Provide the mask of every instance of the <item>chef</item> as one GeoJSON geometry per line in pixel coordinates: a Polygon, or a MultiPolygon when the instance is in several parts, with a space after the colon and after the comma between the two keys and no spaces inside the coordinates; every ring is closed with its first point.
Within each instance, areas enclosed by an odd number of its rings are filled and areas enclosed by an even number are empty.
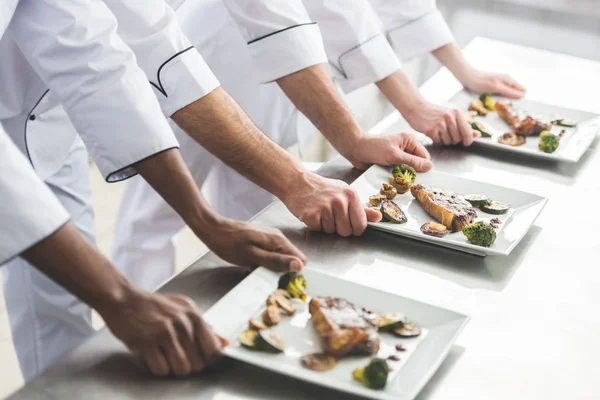
{"type": "Polygon", "coordinates": [[[73,0],[23,0],[3,4],[1,22],[8,26],[0,41],[0,84],[3,88],[0,104],[0,120],[4,129],[48,188],[38,201],[44,202],[50,190],[64,209],[57,211],[56,199],[44,207],[22,200],[26,182],[12,178],[13,170],[22,171],[23,160],[19,161],[3,133],[1,147],[9,155],[2,158],[2,210],[13,215],[1,221],[2,251],[4,290],[13,339],[24,378],[29,380],[64,352],[79,343],[92,333],[90,305],[97,307],[113,331],[136,354],[144,358],[154,373],[162,375],[171,372],[181,374],[197,369],[213,359],[201,359],[192,351],[197,345],[185,341],[157,340],[166,336],[172,338],[175,327],[166,323],[173,319],[179,320],[187,332],[212,343],[207,349],[219,350],[220,344],[200,321],[197,314],[185,299],[156,297],[132,289],[126,291],[124,280],[80,235],[94,240],[94,224],[87,168],[87,147],[108,182],[126,179],[138,173],[177,211],[201,240],[228,262],[250,266],[263,265],[279,270],[301,269],[306,259],[279,231],[257,227],[219,216],[204,201],[177,149],[178,144],[159,109],[184,107],[191,98],[199,107],[220,108],[229,104],[217,103],[208,95],[218,89],[218,82],[198,53],[187,52],[185,59],[178,60],[179,48],[189,46],[170,14],[164,12],[164,7],[149,15],[160,18],[153,32],[145,33],[157,41],[149,44],[156,59],[146,59],[146,69],[150,64],[163,71],[157,82],[166,94],[160,105],[133,53],[116,33],[116,20],[103,1],[81,2],[73,0]],[[134,341],[146,324],[131,317],[144,307],[166,322],[148,329],[148,335],[134,341]],[[185,85],[175,95],[173,79],[187,69],[195,72],[185,75],[185,85]],[[34,268],[31,263],[78,296],[85,304],[34,268]],[[16,257],[25,249],[50,234],[54,227],[56,233],[16,257]],[[118,285],[104,284],[103,278],[115,280],[118,285]],[[112,300],[123,302],[124,308],[116,308],[112,300]],[[66,243],[77,252],[64,251],[66,243]],[[174,60],[171,68],[160,66],[174,60]],[[67,214],[71,221],[64,225],[67,214]],[[113,294],[117,299],[104,298],[113,294]]]}

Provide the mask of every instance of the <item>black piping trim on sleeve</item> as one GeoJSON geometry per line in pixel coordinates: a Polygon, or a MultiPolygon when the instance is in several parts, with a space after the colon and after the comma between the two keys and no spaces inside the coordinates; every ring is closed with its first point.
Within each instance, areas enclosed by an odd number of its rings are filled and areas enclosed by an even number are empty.
{"type": "Polygon", "coordinates": [[[163,67],[171,61],[182,54],[194,48],[194,46],[191,46],[179,52],[172,56],[164,62],[161,65],[158,69],[157,74],[158,85],[151,81],[149,81],[151,85],[155,87],[158,91],[168,98],[168,96],[162,84],[160,74],[163,67]]]}
{"type": "Polygon", "coordinates": [[[349,79],[349,77],[347,73],[346,73],[342,63],[342,58],[355,50],[373,40],[382,35],[382,33],[378,33],[378,34],[371,37],[367,39],[361,43],[351,48],[344,52],[338,57],[338,61],[339,67],[334,62],[330,61],[329,62],[345,79],[349,79]]]}
{"type": "Polygon", "coordinates": [[[35,109],[43,99],[49,92],[48,88],[41,96],[35,104],[28,113],[25,120],[24,129],[24,142],[25,146],[26,154],[31,164],[35,171],[35,167],[31,158],[27,142],[27,125],[29,121],[29,119],[31,115],[34,111],[35,109]]]}
{"type": "Polygon", "coordinates": [[[157,155],[170,150],[180,148],[177,146],[172,146],[172,147],[159,151],[153,154],[143,158],[128,165],[118,170],[111,173],[106,177],[105,181],[108,183],[115,183],[124,181],[138,175],[137,172],[126,177],[114,180],[111,180],[111,177],[124,171],[130,168],[132,168],[137,164],[157,155]]]}
{"type": "Polygon", "coordinates": [[[291,29],[303,26],[311,25],[315,25],[318,23],[316,22],[308,22],[310,23],[305,23],[299,24],[282,29],[268,34],[258,38],[252,40],[246,43],[249,45],[256,42],[269,37],[283,32],[291,29]]]}

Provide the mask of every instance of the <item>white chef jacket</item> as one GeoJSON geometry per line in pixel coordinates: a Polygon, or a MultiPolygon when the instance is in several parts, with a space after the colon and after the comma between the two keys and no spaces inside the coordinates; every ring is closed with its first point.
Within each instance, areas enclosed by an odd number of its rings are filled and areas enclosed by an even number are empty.
{"type": "Polygon", "coordinates": [[[454,41],[453,36],[450,29],[436,5],[436,0],[370,0],[400,58],[405,61],[430,52],[454,41]]]}
{"type": "Polygon", "coordinates": [[[0,266],[54,232],[69,220],[69,216],[67,212],[50,190],[36,175],[28,161],[0,126],[0,266]]]}

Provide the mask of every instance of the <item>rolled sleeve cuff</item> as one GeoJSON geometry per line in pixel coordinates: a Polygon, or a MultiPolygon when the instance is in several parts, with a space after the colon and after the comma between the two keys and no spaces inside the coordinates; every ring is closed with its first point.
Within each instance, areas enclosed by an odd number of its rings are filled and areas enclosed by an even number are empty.
{"type": "Polygon", "coordinates": [[[173,56],[162,64],[158,71],[158,83],[152,82],[152,86],[159,92],[157,95],[161,108],[167,117],[171,117],[174,113],[208,94],[221,85],[199,53],[193,47],[189,47],[173,56]]]}
{"type": "Polygon", "coordinates": [[[290,27],[250,41],[248,45],[261,83],[267,83],[317,64],[328,63],[322,40],[320,29],[316,23],[308,23],[290,27]]]}
{"type": "Polygon", "coordinates": [[[389,43],[383,34],[379,34],[340,55],[336,63],[331,63],[336,77],[343,90],[347,93],[371,83],[377,82],[387,77],[401,68],[401,64],[389,43]]]}
{"type": "Polygon", "coordinates": [[[448,25],[439,10],[427,14],[421,18],[403,26],[390,29],[388,32],[390,39],[398,55],[403,61],[407,61],[413,58],[430,52],[454,41],[454,38],[448,25]]]}

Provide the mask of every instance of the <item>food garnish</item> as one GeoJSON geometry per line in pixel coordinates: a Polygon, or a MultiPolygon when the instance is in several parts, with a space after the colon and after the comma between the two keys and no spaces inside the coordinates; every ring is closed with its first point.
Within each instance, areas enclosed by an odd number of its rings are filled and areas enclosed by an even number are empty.
{"type": "Polygon", "coordinates": [[[250,319],[249,322],[249,329],[258,331],[260,330],[264,330],[268,329],[268,326],[261,321],[254,319],[250,319]]]}
{"type": "Polygon", "coordinates": [[[488,112],[483,103],[479,98],[475,98],[470,104],[468,110],[477,112],[478,115],[482,116],[486,116],[488,112]]]}
{"type": "Polygon", "coordinates": [[[307,285],[306,280],[303,275],[299,274],[295,272],[288,272],[280,277],[278,284],[278,288],[286,290],[292,298],[298,298],[303,301],[305,301],[307,297],[306,290],[307,285]]]}
{"type": "Polygon", "coordinates": [[[400,337],[415,337],[421,335],[421,329],[419,325],[412,321],[409,321],[396,328],[392,330],[393,334],[400,337]]]}
{"type": "Polygon", "coordinates": [[[407,217],[401,209],[397,204],[390,200],[386,200],[381,203],[381,207],[380,209],[383,216],[383,220],[386,222],[389,222],[397,224],[402,224],[407,222],[407,217]]]}
{"type": "Polygon", "coordinates": [[[286,315],[290,316],[295,314],[296,310],[289,299],[282,296],[276,296],[275,300],[278,307],[283,310],[286,315]]]}
{"type": "Polygon", "coordinates": [[[422,225],[420,229],[422,233],[439,238],[444,237],[450,232],[444,225],[439,223],[435,221],[431,221],[422,225]]]}
{"type": "Polygon", "coordinates": [[[496,233],[492,225],[481,221],[480,221],[473,224],[467,226],[463,228],[463,233],[471,243],[477,245],[485,247],[489,247],[495,242],[496,238],[496,233]]]}
{"type": "Polygon", "coordinates": [[[389,184],[393,186],[396,190],[398,194],[403,194],[409,191],[411,186],[411,182],[403,177],[404,176],[394,177],[392,176],[388,178],[389,184]]]}
{"type": "Polygon", "coordinates": [[[559,126],[572,128],[577,126],[577,123],[567,120],[563,118],[559,118],[551,121],[552,124],[559,126]]]}
{"type": "Polygon", "coordinates": [[[560,138],[552,133],[548,131],[543,131],[540,135],[540,140],[538,146],[540,150],[546,153],[552,153],[556,151],[559,146],[560,142],[560,138]]]}
{"type": "Polygon", "coordinates": [[[406,164],[401,164],[394,167],[392,173],[393,177],[396,178],[401,177],[410,182],[411,184],[415,182],[417,174],[416,175],[416,170],[412,167],[406,164]]]}
{"type": "Polygon", "coordinates": [[[551,129],[551,124],[534,118],[531,115],[523,116],[523,114],[516,110],[512,103],[500,99],[495,105],[496,111],[498,114],[518,135],[527,136],[539,134],[543,131],[551,129]]]}
{"type": "Polygon", "coordinates": [[[400,313],[386,313],[388,314],[377,315],[372,321],[377,327],[381,331],[389,331],[393,329],[402,325],[406,320],[405,314],[400,313]]]}
{"type": "Polygon", "coordinates": [[[480,206],[480,210],[489,214],[499,215],[506,214],[510,208],[510,205],[497,201],[492,201],[492,202],[480,206]]]}
{"type": "Polygon", "coordinates": [[[472,195],[468,195],[464,196],[464,199],[469,202],[472,206],[477,207],[491,202],[491,200],[488,196],[479,194],[470,194],[472,195]]]}
{"type": "Polygon", "coordinates": [[[377,207],[380,206],[381,202],[386,199],[386,196],[381,194],[377,194],[369,197],[369,203],[373,206],[377,207]]]}
{"type": "Polygon", "coordinates": [[[255,350],[256,349],[255,340],[258,334],[257,330],[250,329],[243,332],[242,333],[239,338],[240,344],[245,347],[249,349],[255,350]]]}
{"type": "Polygon", "coordinates": [[[429,215],[452,231],[461,231],[465,225],[472,223],[477,216],[475,209],[462,197],[454,193],[436,189],[431,189],[419,184],[411,186],[411,192],[424,209],[429,215]]]}
{"type": "Polygon", "coordinates": [[[474,121],[470,123],[472,128],[473,129],[479,132],[480,132],[482,137],[488,138],[492,137],[492,134],[485,128],[483,124],[482,124],[478,122],[474,121]]]}
{"type": "Polygon", "coordinates": [[[255,337],[255,345],[256,349],[267,352],[274,353],[280,353],[284,351],[285,347],[284,342],[274,333],[267,330],[263,330],[258,332],[258,333],[255,337]]]}
{"type": "Polygon", "coordinates": [[[490,95],[486,93],[480,95],[479,99],[487,110],[494,112],[495,110],[495,106],[494,101],[490,95]]]}
{"type": "Polygon", "coordinates": [[[308,369],[319,372],[323,372],[331,370],[336,367],[337,363],[337,359],[330,355],[323,353],[314,353],[303,356],[300,360],[302,366],[308,369]]]}
{"type": "Polygon", "coordinates": [[[389,366],[385,360],[380,358],[373,358],[367,366],[354,370],[352,374],[353,378],[365,386],[372,389],[381,390],[386,387],[388,375],[390,370],[389,366]]]}
{"type": "Polygon", "coordinates": [[[388,199],[392,199],[396,197],[397,193],[397,191],[395,187],[391,185],[385,183],[381,186],[383,187],[380,190],[380,194],[384,196],[388,199]]]}
{"type": "Polygon", "coordinates": [[[264,323],[268,326],[272,326],[276,325],[280,323],[282,319],[280,311],[278,306],[276,305],[269,305],[265,310],[263,313],[262,318],[264,323]]]}
{"type": "Polygon", "coordinates": [[[525,136],[518,135],[515,133],[511,132],[507,132],[502,135],[498,138],[498,142],[502,144],[508,145],[516,147],[525,144],[526,140],[525,136]]]}

